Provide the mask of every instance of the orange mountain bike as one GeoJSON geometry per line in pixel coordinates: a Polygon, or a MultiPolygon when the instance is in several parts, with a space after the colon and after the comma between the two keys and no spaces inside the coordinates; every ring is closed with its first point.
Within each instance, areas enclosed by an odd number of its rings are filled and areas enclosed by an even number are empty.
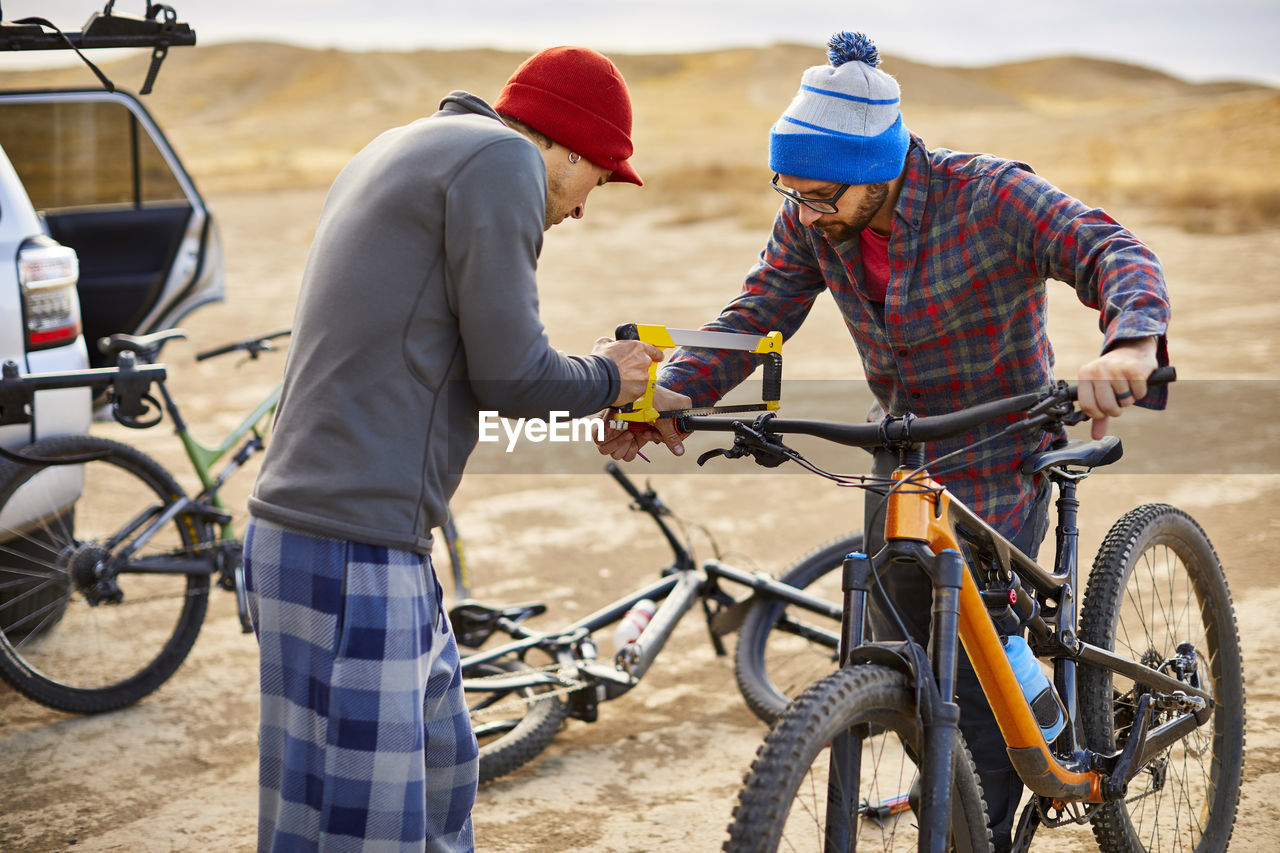
{"type": "MultiPolygon", "coordinates": [[[[1121,457],[1119,439],[1061,442],[1023,462],[1023,474],[1046,474],[1057,487],[1058,534],[1054,570],[1039,567],[929,476],[922,447],[984,423],[1019,415],[1002,433],[1060,429],[1085,417],[1074,408],[1075,388],[1061,383],[1044,392],[1003,399],[944,416],[887,420],[879,424],[844,424],[760,416],[754,423],[707,417],[684,417],[681,429],[733,431],[733,447],[713,454],[749,456],[766,465],[789,459],[843,484],[887,489],[885,547],[876,555],[852,553],[843,562],[844,602],[839,670],[808,687],[773,726],[744,783],[726,851],[895,849],[988,851],[990,842],[981,788],[958,725],[953,690],[960,642],[971,660],[1019,776],[1033,795],[1019,821],[1013,849],[1026,850],[1037,828],[1089,822],[1103,851],[1226,850],[1234,822],[1243,768],[1245,717],[1241,652],[1229,590],[1213,546],[1188,515],[1168,505],[1145,505],[1126,514],[1109,532],[1094,563],[1077,626],[1076,486],[1091,470],[1121,457]],[[933,581],[930,649],[908,642],[869,642],[867,601],[881,574],[919,565],[933,581]],[[886,446],[899,452],[900,465],[889,481],[827,473],[781,442],[783,434],[805,434],[856,447],[886,446]],[[1026,682],[1044,674],[1035,661],[1017,674],[1010,652],[1024,632],[1035,657],[1053,665],[1053,686],[1027,697],[1026,682]]],[[[1150,381],[1172,381],[1172,371],[1162,369],[1150,381]]]]}

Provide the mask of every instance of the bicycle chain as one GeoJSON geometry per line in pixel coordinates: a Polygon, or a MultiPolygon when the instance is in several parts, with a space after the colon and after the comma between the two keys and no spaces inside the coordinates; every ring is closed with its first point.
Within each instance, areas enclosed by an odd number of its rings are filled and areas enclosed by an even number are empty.
{"type": "Polygon", "coordinates": [[[1073,823],[1082,825],[1088,821],[1098,804],[1086,804],[1083,814],[1076,816],[1070,816],[1062,818],[1050,818],[1046,811],[1044,803],[1046,798],[1037,796],[1035,799],[1039,822],[1044,826],[1051,829],[1063,827],[1073,823]]]}
{"type": "MultiPolygon", "coordinates": [[[[1050,818],[1045,812],[1044,797],[1036,797],[1035,801],[1039,819],[1042,825],[1050,829],[1059,828],[1073,823],[1082,825],[1090,821],[1092,814],[1103,804],[1095,803],[1084,804],[1084,812],[1077,817],[1050,818]]],[[[1149,797],[1155,792],[1150,789],[1122,801],[1127,805],[1149,797]]]]}
{"type": "MultiPolygon", "coordinates": [[[[579,679],[563,683],[563,686],[544,692],[537,693],[533,696],[518,698],[494,705],[472,710],[470,716],[475,719],[491,712],[504,711],[508,709],[529,708],[538,702],[551,698],[567,699],[572,693],[590,686],[588,682],[579,679]]],[[[544,672],[557,672],[566,668],[559,664],[550,664],[540,667],[535,667],[515,673],[498,673],[487,676],[466,676],[467,680],[474,683],[509,678],[515,675],[528,675],[544,672]]]]}
{"type": "Polygon", "coordinates": [[[119,602],[112,604],[113,607],[138,605],[167,600],[171,601],[186,598],[197,597],[208,594],[209,590],[192,590],[182,593],[176,593],[164,595],[154,595],[140,598],[136,597],[128,597],[119,602]]]}

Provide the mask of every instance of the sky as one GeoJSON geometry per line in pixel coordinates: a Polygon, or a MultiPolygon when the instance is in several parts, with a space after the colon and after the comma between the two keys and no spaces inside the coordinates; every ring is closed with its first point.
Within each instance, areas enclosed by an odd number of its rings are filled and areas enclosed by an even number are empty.
{"type": "MultiPolygon", "coordinates": [[[[194,27],[201,44],[252,39],[352,50],[487,47],[531,51],[557,44],[582,44],[609,53],[663,53],[788,42],[821,45],[832,32],[848,29],[868,33],[884,53],[933,64],[980,65],[1071,53],[1150,66],[1190,81],[1248,80],[1280,85],[1280,0],[881,0],[877,4],[855,0],[600,0],[168,0],[180,17],[194,27]]],[[[0,0],[5,21],[36,14],[74,31],[106,0],[0,0]]],[[[147,0],[116,0],[114,11],[142,15],[147,0]]],[[[33,54],[0,56],[0,69],[32,64],[33,54]]]]}

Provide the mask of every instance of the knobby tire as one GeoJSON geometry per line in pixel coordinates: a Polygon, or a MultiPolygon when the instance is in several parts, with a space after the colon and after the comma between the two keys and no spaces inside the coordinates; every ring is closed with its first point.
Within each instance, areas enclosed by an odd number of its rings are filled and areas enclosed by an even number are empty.
{"type": "MultiPolygon", "coordinates": [[[[896,670],[874,665],[862,665],[833,672],[803,692],[773,726],[747,774],[723,849],[729,853],[772,853],[777,850],[822,850],[828,781],[827,758],[832,738],[849,730],[862,746],[861,778],[852,802],[880,807],[901,795],[912,795],[917,775],[913,756],[918,756],[922,735],[909,678],[896,670]]],[[[951,849],[967,852],[991,850],[984,800],[974,765],[961,735],[957,731],[953,762],[951,849]]],[[[917,847],[916,815],[910,809],[878,820],[868,816],[855,817],[857,850],[916,851],[917,847]]]]}
{"type": "MultiPolygon", "coordinates": [[[[1130,783],[1124,800],[1103,805],[1093,816],[1093,831],[1103,853],[1138,851],[1226,851],[1234,825],[1243,771],[1245,736],[1245,690],[1240,643],[1229,588],[1212,544],[1197,523],[1179,509],[1155,503],[1132,510],[1113,526],[1101,545],[1089,579],[1081,615],[1081,639],[1158,667],[1177,655],[1179,643],[1192,643],[1195,650],[1193,677],[1215,697],[1212,719],[1148,764],[1130,783]]],[[[1086,746],[1103,753],[1124,746],[1139,695],[1134,682],[1096,667],[1082,666],[1079,675],[1081,713],[1086,746]]],[[[1168,711],[1153,718],[1152,728],[1167,719],[1168,711]]]]}
{"type": "Polygon", "coordinates": [[[483,690],[483,677],[532,671],[534,667],[514,658],[463,667],[463,678],[472,680],[466,693],[479,745],[479,783],[484,784],[515,770],[539,755],[551,742],[567,715],[567,706],[560,696],[550,692],[551,687],[483,690]],[[497,718],[480,712],[493,706],[501,712],[497,718]]]}
{"type": "MultiPolygon", "coordinates": [[[[162,466],[136,449],[112,440],[89,436],[61,436],[38,441],[23,450],[31,457],[62,458],[101,452],[104,458],[76,465],[27,466],[8,463],[0,466],[0,676],[20,693],[51,708],[76,713],[106,712],[130,705],[158,688],[179,668],[193,646],[207,611],[209,574],[140,574],[124,571],[114,577],[120,601],[100,598],[93,589],[96,570],[116,556],[106,544],[118,531],[149,508],[157,510],[183,497],[182,489],[162,466]]],[[[136,555],[181,554],[211,541],[209,527],[183,514],[164,527],[136,555]]]]}
{"type": "MultiPolygon", "coordinates": [[[[835,670],[838,664],[836,647],[806,639],[794,630],[794,625],[805,625],[820,629],[834,639],[839,636],[840,620],[820,615],[771,597],[760,597],[744,619],[735,651],[735,674],[740,691],[751,710],[766,723],[773,723],[793,699],[812,683],[835,670]]],[[[820,546],[788,566],[778,577],[779,581],[839,604],[842,598],[841,571],[845,555],[863,548],[862,533],[850,533],[820,546]]]]}

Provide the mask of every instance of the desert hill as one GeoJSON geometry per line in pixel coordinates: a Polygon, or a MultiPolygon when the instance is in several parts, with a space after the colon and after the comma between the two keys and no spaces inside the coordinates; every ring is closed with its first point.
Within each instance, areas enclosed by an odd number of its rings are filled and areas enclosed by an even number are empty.
{"type": "MultiPolygon", "coordinates": [[[[1041,174],[1115,214],[1153,247],[1164,266],[1175,306],[1169,346],[1180,377],[1168,413],[1128,413],[1114,428],[1125,440],[1125,460],[1086,482],[1079,522],[1082,572],[1114,520],[1135,504],[1167,502],[1190,512],[1211,536],[1231,583],[1248,672],[1248,751],[1234,849],[1273,851],[1280,847],[1280,818],[1272,804],[1280,783],[1280,548],[1276,381],[1280,376],[1280,310],[1274,271],[1280,264],[1280,90],[1232,83],[1196,85],[1140,67],[1063,57],[985,68],[937,67],[886,56],[885,67],[902,81],[907,123],[933,146],[992,151],[1032,163],[1041,174]]],[[[523,55],[495,52],[341,53],[263,44],[231,44],[172,51],[149,105],[216,210],[226,250],[228,299],[182,320],[191,337],[164,351],[171,384],[197,437],[214,442],[278,383],[284,354],[194,362],[195,352],[290,324],[325,187],[351,154],[381,130],[428,113],[455,86],[491,99],[523,55]]],[[[676,55],[615,56],[635,91],[637,164],[646,187],[611,186],[592,194],[587,219],[552,229],[538,262],[539,309],[553,345],[578,353],[621,321],[702,324],[737,290],[778,204],[765,163],[768,129],[794,94],[802,68],[824,60],[819,47],[781,46],[676,55]]],[[[0,849],[6,853],[244,850],[255,834],[257,806],[258,643],[240,631],[233,595],[215,591],[195,650],[171,682],[132,708],[106,715],[69,717],[0,687],[0,849]]],[[[570,721],[539,760],[480,792],[475,814],[478,848],[514,853],[718,850],[744,774],[765,732],[738,696],[731,659],[716,658],[699,618],[688,618],[638,688],[602,709],[597,723],[570,721]]],[[[657,576],[671,554],[584,447],[570,460],[540,445],[476,456],[451,504],[465,538],[476,598],[487,603],[547,602],[539,628],[553,631],[657,576]]],[[[722,441],[694,435],[682,461],[662,454],[627,467],[637,481],[651,482],[681,519],[701,560],[716,555],[747,571],[776,572],[813,547],[861,524],[861,496],[798,472],[725,462],[698,469],[692,459],[722,441]]],[[[845,323],[827,296],[786,345],[786,416],[860,418],[869,401],[845,323]]],[[[1049,286],[1049,327],[1062,379],[1095,356],[1102,340],[1096,318],[1068,286],[1049,286]]],[[[201,489],[168,425],[111,434],[161,461],[193,495],[201,489]]],[[[1087,826],[1037,832],[1035,853],[1077,853],[1098,848],[1087,826]]],[[[98,86],[86,69],[0,76],[0,87],[98,86]]],[[[222,493],[241,532],[256,459],[222,493]]],[[[108,69],[122,88],[140,85],[147,61],[141,56],[108,69]]],[[[856,474],[868,461],[814,448],[813,462],[856,474]]],[[[1173,794],[1152,802],[1167,817],[1173,794]]]]}
{"type": "MultiPolygon", "coordinates": [[[[1144,67],[1094,59],[1058,57],[979,68],[935,66],[886,56],[883,67],[901,81],[905,120],[933,146],[988,151],[1025,161],[1063,187],[1100,204],[1136,204],[1157,209],[1197,230],[1227,230],[1280,221],[1280,180],[1269,167],[1280,156],[1280,89],[1245,83],[1194,84],[1144,67]]],[[[154,93],[146,99],[202,186],[215,191],[326,185],[349,157],[377,133],[434,111],[441,97],[456,87],[492,99],[524,54],[491,50],[375,52],[316,50],[271,43],[232,43],[171,52],[154,93]]],[[[768,128],[793,96],[802,68],[825,61],[822,49],[813,46],[779,45],[684,54],[614,55],[632,89],[636,110],[636,163],[652,193],[615,195],[610,204],[667,206],[676,220],[728,215],[757,224],[777,206],[763,183],[768,128]]],[[[97,84],[86,68],[0,74],[0,88],[97,84]]],[[[144,76],[147,58],[140,56],[103,66],[120,87],[135,88],[144,76]]]]}

